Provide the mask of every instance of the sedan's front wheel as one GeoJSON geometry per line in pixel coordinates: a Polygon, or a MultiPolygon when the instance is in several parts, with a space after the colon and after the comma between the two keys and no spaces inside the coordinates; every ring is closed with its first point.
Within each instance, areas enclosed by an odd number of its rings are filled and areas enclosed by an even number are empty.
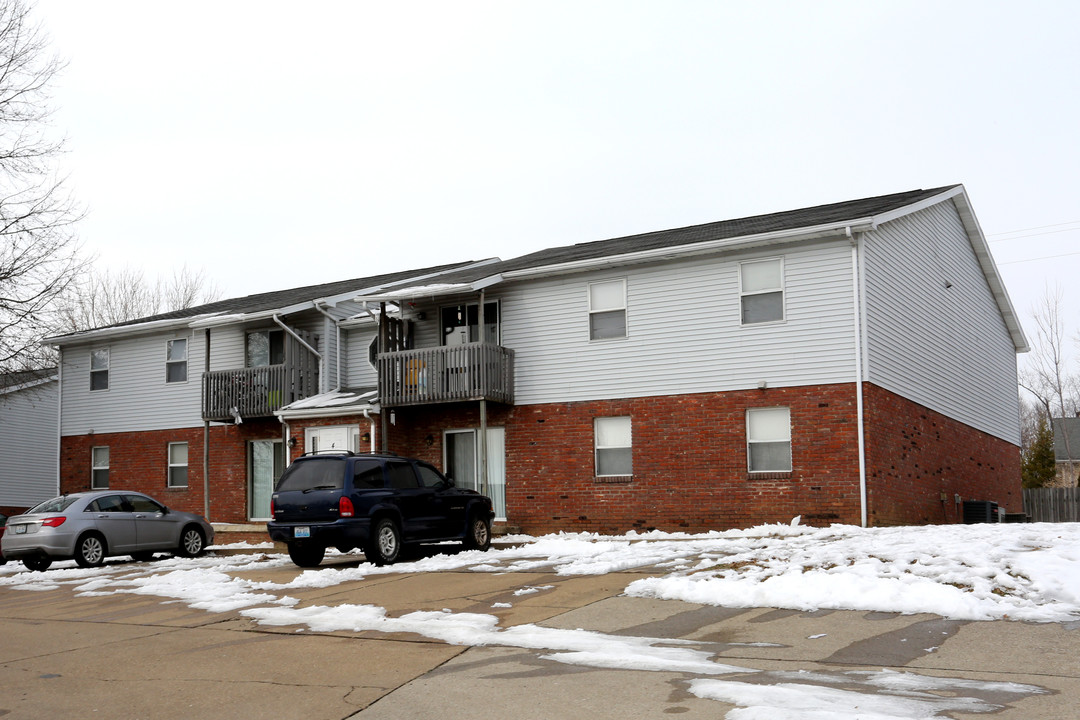
{"type": "Polygon", "coordinates": [[[35,571],[45,571],[52,565],[52,559],[47,556],[40,556],[38,557],[29,557],[22,560],[23,564],[28,570],[35,571]]]}
{"type": "Polygon", "coordinates": [[[103,563],[106,552],[105,542],[103,537],[96,533],[88,533],[79,538],[75,552],[75,560],[78,565],[83,568],[96,567],[103,563]]]}

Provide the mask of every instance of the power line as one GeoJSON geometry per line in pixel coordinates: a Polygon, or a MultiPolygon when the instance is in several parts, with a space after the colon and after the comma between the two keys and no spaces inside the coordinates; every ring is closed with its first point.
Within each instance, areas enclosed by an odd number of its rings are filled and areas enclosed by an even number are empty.
{"type": "Polygon", "coordinates": [[[1071,232],[1080,230],[1080,221],[1072,221],[1068,222],[1034,227],[990,234],[986,237],[994,237],[1006,235],[1012,235],[1012,237],[1001,237],[989,241],[994,243],[1045,235],[1066,232],[1071,232]],[[1044,230],[1048,228],[1062,228],[1055,230],[1046,230],[1046,232],[1028,232],[1035,230],[1044,230]],[[1015,233],[1027,233],[1022,235],[1015,235],[1015,233]],[[1075,227],[1062,227],[1064,226],[1077,226],[1075,227]]]}
{"type": "Polygon", "coordinates": [[[1001,262],[995,263],[1000,266],[1005,265],[1037,261],[1053,259],[1070,256],[1080,255],[1080,251],[1072,252],[1035,258],[1030,258],[1001,262]]]}

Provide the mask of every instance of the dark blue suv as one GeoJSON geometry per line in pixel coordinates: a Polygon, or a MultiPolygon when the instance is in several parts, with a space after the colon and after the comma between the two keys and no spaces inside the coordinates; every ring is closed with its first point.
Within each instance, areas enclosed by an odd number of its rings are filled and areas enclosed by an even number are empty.
{"type": "Polygon", "coordinates": [[[307,454],[295,460],[283,473],[272,496],[272,520],[267,525],[271,539],[287,544],[291,560],[300,567],[316,567],[322,562],[327,546],[345,552],[359,547],[371,562],[382,565],[396,561],[404,544],[460,540],[467,549],[489,549],[494,510],[490,499],[472,490],[458,488],[429,463],[388,454],[307,454]]]}

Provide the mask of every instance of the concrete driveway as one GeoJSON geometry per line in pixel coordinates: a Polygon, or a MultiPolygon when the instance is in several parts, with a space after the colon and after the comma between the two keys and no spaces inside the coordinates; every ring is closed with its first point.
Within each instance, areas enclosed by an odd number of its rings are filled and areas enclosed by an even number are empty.
{"type": "MultiPolygon", "coordinates": [[[[939,717],[971,717],[1001,707],[995,718],[1075,718],[1080,697],[1080,629],[1075,625],[948,621],[935,616],[848,612],[803,613],[765,609],[738,610],[621,596],[622,589],[647,571],[571,577],[542,573],[481,573],[468,571],[377,575],[335,586],[295,591],[298,607],[370,604],[385,608],[391,617],[419,610],[496,615],[503,629],[532,622],[548,628],[584,629],[617,636],[694,640],[719,662],[746,669],[723,677],[751,699],[727,702],[690,693],[691,683],[702,679],[693,673],[580,666],[552,660],[546,652],[518,647],[451,645],[414,634],[340,631],[319,634],[297,626],[269,627],[235,612],[209,613],[161,598],[123,594],[77,596],[69,586],[35,592],[0,587],[0,718],[302,718],[306,720],[349,718],[514,718],[518,720],[561,718],[717,718],[761,695],[790,691],[794,682],[858,693],[870,710],[877,699],[891,702],[893,689],[861,685],[863,677],[888,669],[950,680],[928,695],[938,698],[962,697],[961,708],[939,717]],[[542,592],[516,596],[523,587],[543,588],[542,592]]],[[[301,572],[290,566],[245,574],[247,578],[285,583],[301,572]]],[[[356,559],[329,561],[326,567],[357,567],[356,559]]]]}

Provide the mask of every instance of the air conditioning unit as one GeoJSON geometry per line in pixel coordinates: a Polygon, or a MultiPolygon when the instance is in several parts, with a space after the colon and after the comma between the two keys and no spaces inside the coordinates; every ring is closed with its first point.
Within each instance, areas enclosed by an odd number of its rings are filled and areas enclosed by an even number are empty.
{"type": "Polygon", "coordinates": [[[963,503],[963,520],[964,524],[986,523],[999,521],[998,512],[998,506],[996,502],[986,501],[971,501],[965,500],[963,503]]]}

